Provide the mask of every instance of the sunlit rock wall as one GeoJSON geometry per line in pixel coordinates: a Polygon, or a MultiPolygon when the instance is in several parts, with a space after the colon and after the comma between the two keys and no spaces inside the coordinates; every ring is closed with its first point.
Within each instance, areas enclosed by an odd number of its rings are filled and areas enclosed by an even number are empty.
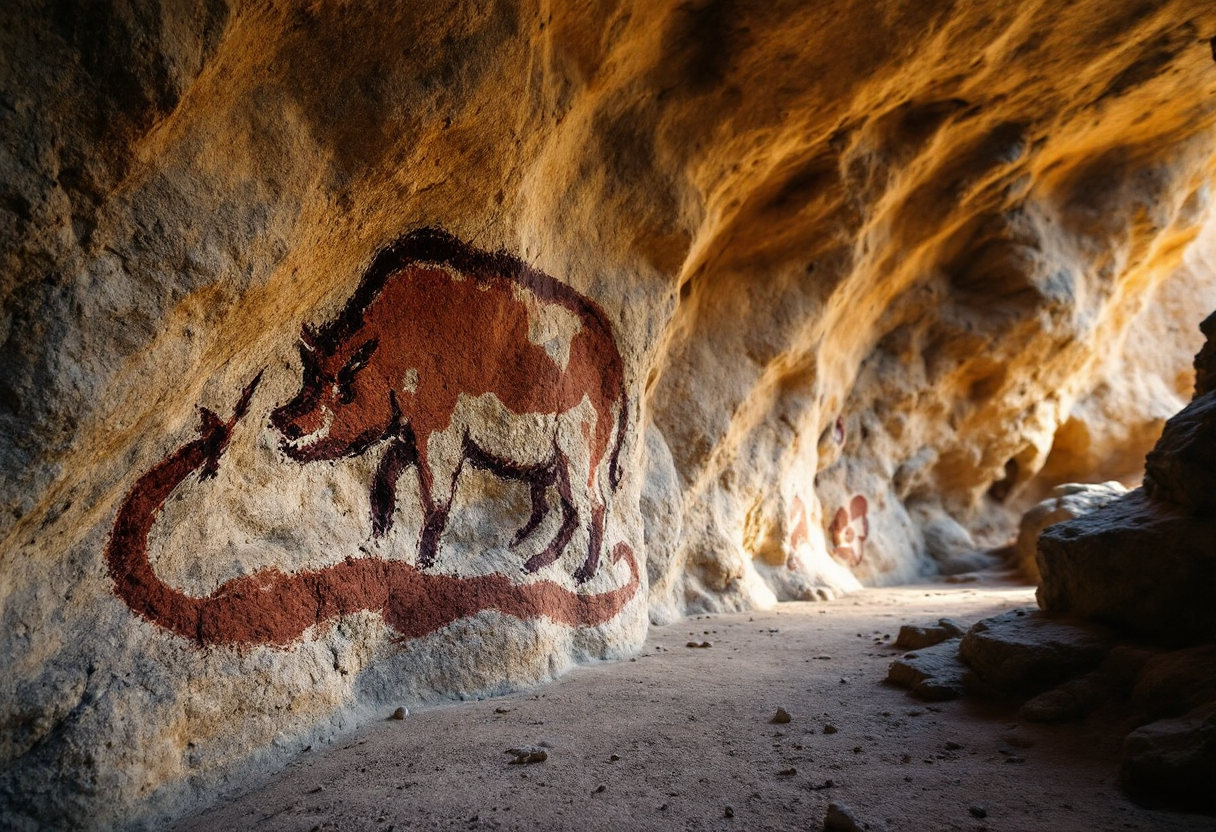
{"type": "Polygon", "coordinates": [[[1113,1],[1084,4],[705,3],[475,4],[6,3],[0,13],[0,299],[0,658],[0,817],[9,828],[152,826],[390,705],[487,694],[548,679],[575,661],[629,655],[647,626],[693,610],[738,608],[974,565],[976,548],[1006,542],[1014,515],[1058,479],[1132,477],[1165,418],[1187,399],[1198,322],[1213,306],[1213,230],[1202,236],[1216,151],[1216,12],[1199,0],[1133,5],[1113,1]]]}

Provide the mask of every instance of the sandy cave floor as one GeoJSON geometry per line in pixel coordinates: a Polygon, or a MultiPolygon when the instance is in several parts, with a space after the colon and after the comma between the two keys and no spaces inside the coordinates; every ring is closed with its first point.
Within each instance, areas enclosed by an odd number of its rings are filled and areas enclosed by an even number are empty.
{"type": "Polygon", "coordinates": [[[666,627],[652,627],[643,652],[633,661],[576,668],[554,683],[504,697],[421,709],[401,721],[375,721],[331,746],[305,753],[253,791],[178,824],[176,830],[486,830],[820,830],[830,801],[844,804],[873,829],[906,830],[1216,830],[1214,817],[1147,810],[1130,802],[1115,785],[1121,732],[1100,716],[1082,724],[1050,727],[1020,721],[1013,709],[968,700],[926,705],[884,682],[889,661],[903,651],[890,646],[903,623],[929,624],[946,615],[966,625],[1008,609],[1033,604],[1033,589],[986,575],[977,582],[870,589],[828,603],[789,603],[767,612],[694,617],[666,627]],[[513,766],[505,748],[548,743],[547,762],[513,766]],[[778,706],[792,714],[788,725],[769,723],[778,706]],[[713,642],[709,649],[688,649],[689,640],[713,642]]]}

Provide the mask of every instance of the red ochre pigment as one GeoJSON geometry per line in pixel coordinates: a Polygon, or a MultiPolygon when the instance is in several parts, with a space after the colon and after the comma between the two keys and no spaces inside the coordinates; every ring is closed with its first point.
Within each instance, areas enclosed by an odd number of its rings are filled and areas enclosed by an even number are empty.
{"type": "Polygon", "coordinates": [[[551,543],[524,565],[530,573],[557,560],[578,525],[578,507],[572,494],[568,461],[553,435],[551,457],[541,465],[526,465],[490,454],[466,436],[445,503],[434,500],[434,473],[428,459],[429,437],[450,427],[460,396],[494,395],[511,414],[561,415],[589,400],[596,414],[594,429],[581,425],[591,451],[588,495],[591,499],[588,554],[576,577],[583,582],[595,573],[602,543],[604,507],[596,495],[595,480],[615,427],[618,436],[609,461],[609,483],[614,489],[620,481],[619,461],[628,409],[621,357],[604,311],[589,299],[505,252],[483,252],[436,228],[415,230],[384,249],[374,259],[340,314],[315,332],[305,326],[301,338],[302,386],[294,398],[273,411],[270,422],[284,435],[283,451],[301,463],[360,455],[378,442],[386,446],[371,488],[372,534],[382,537],[392,526],[398,477],[412,465],[418,472],[424,521],[420,535],[418,563],[425,568],[434,562],[459,473],[466,464],[530,485],[533,514],[511,544],[517,545],[540,526],[549,509],[546,493],[551,486],[558,491],[563,521],[551,543]],[[562,307],[575,315],[581,327],[572,338],[565,367],[529,339],[529,310],[519,295],[522,289],[541,303],[562,307]]]}
{"type": "Polygon", "coordinates": [[[839,508],[828,529],[834,546],[834,554],[851,566],[856,566],[862,561],[864,554],[864,545],[869,533],[868,517],[868,503],[864,495],[854,495],[848,508],[839,508]]]}
{"type": "Polygon", "coordinates": [[[379,537],[391,528],[398,479],[409,466],[417,467],[424,518],[417,564],[353,557],[328,568],[289,575],[272,568],[228,581],[206,598],[191,597],[159,580],[148,559],[146,539],[167,497],[196,469],[203,480],[213,477],[234,425],[244,416],[260,375],[243,392],[229,423],[204,409],[199,438],[184,445],[140,477],[122,502],[105,556],[118,595],[139,615],[199,644],[288,645],[310,628],[351,612],[377,611],[402,638],[415,638],[489,608],[523,619],[542,617],[571,626],[603,624],[617,615],[639,588],[638,568],[630,546],[622,542],[613,549],[613,562],[628,561],[631,575],[628,585],[597,595],[577,594],[546,580],[517,585],[501,574],[464,578],[421,571],[433,563],[461,468],[466,465],[530,485],[533,513],[511,544],[517,545],[540,526],[549,509],[548,488],[557,491],[563,520],[552,541],[523,565],[531,573],[557,560],[578,526],[578,512],[566,459],[554,437],[551,458],[533,466],[491,455],[466,435],[446,503],[432,499],[433,473],[427,461],[427,439],[450,425],[459,396],[493,394],[514,414],[562,414],[588,399],[597,413],[594,428],[582,427],[591,452],[588,555],[575,577],[586,582],[598,567],[606,511],[595,490],[596,473],[616,429],[608,470],[609,485],[616,488],[628,409],[621,357],[605,314],[594,302],[504,252],[484,253],[437,229],[420,229],[402,238],[378,253],[341,313],[318,331],[305,330],[300,342],[304,376],[298,395],[273,411],[270,422],[284,434],[283,450],[299,463],[356,456],[381,443],[384,449],[371,489],[372,532],[379,537]],[[580,322],[564,368],[528,338],[529,315],[518,291],[574,312],[580,322]],[[309,445],[293,443],[325,428],[324,436],[309,445]]]}
{"type": "Polygon", "coordinates": [[[501,575],[461,577],[426,573],[405,562],[353,557],[327,568],[288,575],[272,568],[228,581],[207,597],[192,597],[161,581],[148,561],[147,537],[166,499],[190,474],[201,469],[200,479],[213,477],[234,426],[244,413],[257,380],[244,390],[232,419],[226,424],[204,409],[199,438],[184,445],[140,477],[122,503],[105,555],[117,594],[140,616],[200,645],[287,645],[300,638],[309,627],[323,625],[333,618],[365,610],[380,612],[389,626],[402,638],[418,638],[460,619],[491,609],[522,619],[544,617],[561,624],[594,626],[612,620],[635,594],[640,582],[638,568],[631,548],[623,542],[614,547],[613,562],[628,561],[630,581],[616,590],[594,595],[577,594],[547,580],[518,585],[501,575]]]}

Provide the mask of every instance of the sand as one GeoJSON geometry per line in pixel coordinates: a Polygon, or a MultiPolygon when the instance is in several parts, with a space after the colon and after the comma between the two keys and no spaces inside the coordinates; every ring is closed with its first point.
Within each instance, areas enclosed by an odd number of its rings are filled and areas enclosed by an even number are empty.
{"type": "Polygon", "coordinates": [[[312,749],[246,793],[176,825],[176,830],[663,830],[822,830],[829,803],[843,804],[870,830],[1213,830],[1213,817],[1149,810],[1130,802],[1116,786],[1120,729],[1103,716],[1075,725],[1043,726],[1020,721],[1012,707],[966,700],[926,705],[884,682],[889,662],[903,651],[890,646],[903,623],[929,624],[946,615],[967,624],[1011,608],[1033,605],[1033,588],[989,574],[970,584],[938,583],[867,590],[827,603],[784,603],[772,611],[696,617],[653,630],[636,660],[575,668],[553,684],[503,697],[417,709],[403,720],[376,720],[328,747],[312,749]],[[547,752],[545,762],[515,766],[506,748],[535,745],[547,752]],[[792,717],[786,725],[769,722],[779,706],[792,717]]]}

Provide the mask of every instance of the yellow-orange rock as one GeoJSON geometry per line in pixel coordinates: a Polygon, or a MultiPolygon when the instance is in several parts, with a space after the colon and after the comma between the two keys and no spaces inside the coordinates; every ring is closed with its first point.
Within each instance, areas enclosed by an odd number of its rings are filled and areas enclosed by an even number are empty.
{"type": "MultiPolygon", "coordinates": [[[[0,263],[0,660],[0,819],[7,828],[154,826],[259,768],[397,704],[483,694],[545,680],[577,660],[629,655],[653,618],[814,597],[983,562],[982,550],[1007,541],[1018,513],[1059,481],[1133,476],[1163,423],[1190,395],[1197,320],[1216,306],[1216,227],[1208,207],[1216,146],[1216,17],[1208,0],[1002,4],[642,2],[537,5],[515,3],[30,3],[6,6],[0,31],[0,263]],[[449,430],[411,447],[402,418],[376,421],[362,453],[297,464],[280,444],[291,419],[269,420],[307,380],[300,328],[338,320],[378,252],[407,234],[437,228],[493,260],[425,261],[456,279],[519,284],[456,345],[452,364],[436,360],[351,395],[361,328],[339,326],[342,366],[314,386],[319,402],[388,401],[424,390],[426,368],[495,366],[522,401],[550,401],[514,418],[494,391],[470,390],[449,430]],[[565,373],[587,327],[609,331],[620,355],[619,388],[610,354],[565,373]],[[448,577],[485,589],[510,610],[474,609],[448,577]],[[620,469],[593,449],[619,413],[620,469]],[[395,607],[384,587],[407,594],[426,584],[427,601],[395,607]],[[440,532],[433,563],[417,561],[425,531],[440,532]],[[574,578],[591,548],[603,554],[588,583],[574,578]],[[562,540],[555,564],[533,562],[546,540],[562,540]],[[283,616],[241,617],[271,597],[283,616]],[[570,378],[586,387],[586,403],[567,407],[570,378]],[[513,359],[546,369],[520,381],[513,359]]],[[[410,323],[445,321],[441,298],[410,323]]]]}

